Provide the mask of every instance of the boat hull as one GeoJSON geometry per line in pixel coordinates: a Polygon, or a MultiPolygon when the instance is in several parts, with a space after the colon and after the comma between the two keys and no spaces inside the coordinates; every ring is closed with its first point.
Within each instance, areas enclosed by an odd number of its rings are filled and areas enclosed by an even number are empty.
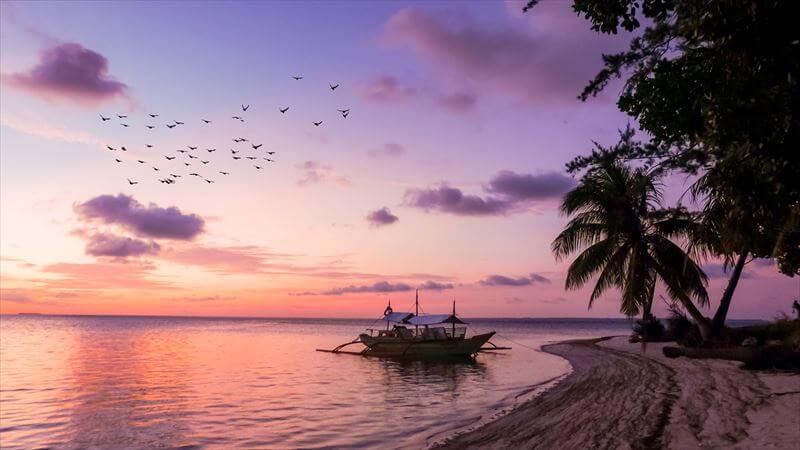
{"type": "Polygon", "coordinates": [[[364,334],[360,336],[361,342],[367,347],[364,351],[363,355],[386,357],[413,358],[432,358],[465,357],[475,355],[479,350],[496,332],[491,332],[461,339],[421,340],[417,339],[407,340],[388,337],[375,337],[364,334]]]}

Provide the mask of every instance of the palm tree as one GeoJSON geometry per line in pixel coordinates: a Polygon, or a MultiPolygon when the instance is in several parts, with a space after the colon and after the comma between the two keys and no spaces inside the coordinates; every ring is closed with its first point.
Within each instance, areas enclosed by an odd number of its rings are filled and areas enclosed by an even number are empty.
{"type": "Polygon", "coordinates": [[[683,238],[691,227],[693,217],[684,208],[661,209],[660,172],[631,168],[620,163],[608,160],[588,170],[576,188],[566,194],[560,210],[572,219],[552,243],[552,251],[559,261],[583,248],[569,267],[565,284],[566,289],[578,289],[596,275],[597,280],[589,300],[589,306],[609,288],[618,288],[622,293],[620,312],[634,317],[641,311],[645,319],[652,319],[651,308],[657,279],[663,282],[670,297],[678,300],[702,328],[707,322],[693,302],[703,305],[707,304],[706,275],[685,251],[669,238],[683,238]]]}

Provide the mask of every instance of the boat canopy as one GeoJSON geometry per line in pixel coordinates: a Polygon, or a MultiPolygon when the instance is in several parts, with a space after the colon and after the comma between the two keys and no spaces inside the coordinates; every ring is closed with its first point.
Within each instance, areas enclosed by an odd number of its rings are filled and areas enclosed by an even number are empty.
{"type": "Polygon", "coordinates": [[[432,325],[445,323],[452,324],[468,324],[452,314],[429,314],[431,315],[413,316],[404,322],[413,325],[432,325]]]}
{"type": "Polygon", "coordinates": [[[385,315],[383,320],[387,322],[398,323],[404,323],[410,318],[414,316],[414,314],[409,312],[392,312],[385,315]]]}

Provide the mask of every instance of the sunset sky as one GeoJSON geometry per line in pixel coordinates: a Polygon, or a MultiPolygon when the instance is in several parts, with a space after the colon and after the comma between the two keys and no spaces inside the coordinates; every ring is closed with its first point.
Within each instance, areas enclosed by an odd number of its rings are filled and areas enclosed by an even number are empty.
{"type": "MultiPolygon", "coordinates": [[[[570,261],[555,261],[548,248],[567,220],[557,212],[559,198],[576,183],[563,167],[574,156],[591,151],[593,141],[610,145],[631,119],[615,110],[617,86],[583,104],[575,96],[601,66],[601,53],[624,49],[631,36],[599,36],[562,1],[548,1],[523,15],[520,2],[333,2],[149,3],[49,2],[0,4],[0,247],[1,313],[139,314],[320,317],[378,317],[390,297],[396,310],[410,307],[418,287],[426,312],[444,311],[455,298],[463,315],[487,317],[620,317],[617,295],[611,292],[587,310],[588,290],[564,292],[564,272],[570,261]],[[160,182],[171,174],[181,175],[173,185],[160,182]],[[351,109],[346,119],[336,110],[351,109]]],[[[769,260],[749,263],[732,304],[731,318],[772,318],[800,292],[799,281],[780,275],[769,260]]],[[[718,298],[727,279],[719,262],[708,261],[711,299],[718,298]]],[[[675,175],[667,181],[667,198],[673,203],[685,192],[689,181],[675,175]]]]}

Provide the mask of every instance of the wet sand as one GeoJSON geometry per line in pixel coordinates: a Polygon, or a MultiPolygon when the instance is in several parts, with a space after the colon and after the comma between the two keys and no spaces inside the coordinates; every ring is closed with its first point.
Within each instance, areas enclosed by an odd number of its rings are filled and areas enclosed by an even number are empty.
{"type": "Polygon", "coordinates": [[[523,404],[506,415],[475,430],[456,436],[438,447],[455,449],[556,448],[753,448],[796,449],[800,440],[800,375],[742,370],[736,362],[718,360],[670,359],[663,357],[661,344],[649,344],[645,350],[621,337],[603,341],[568,342],[544,346],[544,351],[567,358],[573,368],[573,372],[554,388],[523,404]]]}

